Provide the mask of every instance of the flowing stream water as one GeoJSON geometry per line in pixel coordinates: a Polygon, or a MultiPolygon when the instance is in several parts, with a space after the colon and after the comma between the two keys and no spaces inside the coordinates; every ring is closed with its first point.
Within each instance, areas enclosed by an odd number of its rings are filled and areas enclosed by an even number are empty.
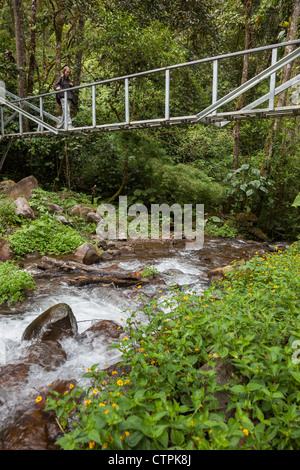
{"type": "MultiPolygon", "coordinates": [[[[144,248],[129,257],[121,257],[117,260],[102,262],[101,267],[117,264],[118,272],[131,273],[150,265],[160,272],[159,281],[143,284],[141,289],[104,287],[99,286],[71,287],[61,278],[57,281],[41,280],[36,291],[32,292],[21,307],[13,307],[8,311],[0,308],[0,366],[7,364],[16,364],[22,362],[24,349],[29,344],[21,339],[25,328],[38,316],[50,307],[59,303],[67,303],[71,308],[77,321],[79,334],[90,327],[94,322],[102,320],[112,320],[123,327],[129,310],[137,310],[139,294],[149,297],[166,295],[170,286],[176,284],[199,294],[209,286],[210,281],[207,275],[211,269],[229,264],[233,260],[246,259],[261,248],[261,244],[239,239],[207,239],[202,250],[194,251],[186,250],[184,246],[176,247],[160,247],[160,250],[144,248]]],[[[55,370],[49,371],[37,365],[32,365],[26,384],[7,391],[4,383],[0,383],[0,430],[14,420],[17,412],[27,404],[34,402],[39,390],[56,379],[74,379],[80,384],[86,383],[82,377],[87,368],[97,363],[101,369],[116,363],[120,358],[118,350],[109,348],[106,343],[95,349],[91,349],[88,343],[80,342],[73,338],[66,338],[61,343],[67,354],[67,360],[55,370]]],[[[35,259],[24,262],[24,268],[38,276],[39,271],[36,267],[35,259]]]]}

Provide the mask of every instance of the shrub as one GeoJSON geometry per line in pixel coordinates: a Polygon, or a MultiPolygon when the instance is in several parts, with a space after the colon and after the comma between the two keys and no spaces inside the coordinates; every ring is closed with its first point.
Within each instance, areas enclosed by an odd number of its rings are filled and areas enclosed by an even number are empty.
{"type": "Polygon", "coordinates": [[[24,297],[24,291],[27,289],[31,289],[35,287],[34,281],[32,279],[32,275],[21,269],[15,265],[13,261],[7,261],[0,264],[0,305],[4,303],[7,299],[10,304],[18,301],[22,301],[24,297]]]}
{"type": "Polygon", "coordinates": [[[20,223],[21,222],[21,218],[15,214],[15,205],[13,200],[9,199],[5,199],[1,201],[0,202],[0,234],[5,233],[8,229],[13,227],[20,223]]]}
{"type": "Polygon", "coordinates": [[[10,241],[12,249],[16,255],[21,257],[28,253],[34,252],[38,252],[43,255],[47,253],[52,254],[68,253],[74,250],[86,240],[82,237],[73,229],[64,225],[48,214],[44,214],[39,219],[35,220],[27,227],[20,229],[10,236],[10,241]]]}

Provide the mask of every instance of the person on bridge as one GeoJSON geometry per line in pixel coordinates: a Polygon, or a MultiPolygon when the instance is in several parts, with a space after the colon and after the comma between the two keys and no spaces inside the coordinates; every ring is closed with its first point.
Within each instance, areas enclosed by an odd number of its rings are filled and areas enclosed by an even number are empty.
{"type": "MultiPolygon", "coordinates": [[[[62,75],[54,87],[55,91],[68,89],[74,86],[72,82],[71,83],[70,77],[71,71],[69,66],[65,66],[63,69],[63,73],[62,75]]],[[[57,125],[57,129],[61,129],[64,128],[65,120],[65,95],[64,91],[56,94],[56,99],[58,103],[62,106],[62,115],[57,125]]],[[[68,90],[67,94],[67,98],[68,102],[67,105],[67,114],[66,118],[68,123],[68,129],[73,129],[72,122],[70,114],[70,105],[71,101],[75,106],[77,103],[73,90],[68,90]]]]}

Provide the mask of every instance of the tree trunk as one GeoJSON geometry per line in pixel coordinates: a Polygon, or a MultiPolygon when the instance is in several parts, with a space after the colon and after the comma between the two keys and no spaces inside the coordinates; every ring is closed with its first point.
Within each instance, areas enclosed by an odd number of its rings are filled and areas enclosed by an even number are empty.
{"type": "Polygon", "coordinates": [[[34,75],[35,65],[36,59],[35,61],[36,43],[36,15],[37,7],[36,0],[31,0],[31,12],[30,35],[30,40],[29,63],[28,76],[27,95],[32,94],[33,90],[34,82],[34,75]]]}
{"type": "MultiPolygon", "coordinates": [[[[281,123],[281,118],[276,118],[270,129],[266,142],[264,156],[264,160],[261,169],[261,175],[268,177],[271,171],[271,163],[274,151],[273,144],[275,142],[279,132],[281,123]]],[[[291,17],[291,23],[289,28],[287,37],[287,41],[292,41],[296,39],[297,35],[297,31],[299,23],[300,7],[300,0],[294,0],[293,10],[291,17]]],[[[283,84],[291,78],[293,66],[293,61],[284,67],[281,74],[281,80],[280,84],[283,84]]],[[[276,107],[284,106],[286,100],[287,92],[283,91],[277,98],[276,107]]],[[[296,47],[295,45],[291,45],[286,47],[285,52],[285,56],[292,52],[296,47]]]]}
{"type": "MultiPolygon", "coordinates": [[[[57,82],[61,75],[62,63],[61,65],[62,57],[62,40],[63,36],[64,18],[64,0],[56,0],[57,9],[54,13],[54,27],[56,42],[55,68],[55,82],[57,82]]],[[[57,103],[57,113],[60,114],[60,108],[57,103]]]]}
{"type": "MultiPolygon", "coordinates": [[[[240,133],[241,121],[237,119],[233,130],[234,144],[233,169],[235,170],[239,167],[240,145],[240,133]]],[[[245,34],[245,50],[249,49],[250,45],[251,35],[251,25],[252,5],[252,0],[247,0],[243,2],[246,8],[245,34]]],[[[245,53],[243,63],[243,68],[241,82],[241,86],[246,82],[248,78],[249,60],[249,55],[245,53]]],[[[236,109],[238,110],[242,108],[244,104],[244,94],[239,96],[236,109]]]]}
{"type": "Polygon", "coordinates": [[[76,47],[75,62],[73,74],[73,82],[75,86],[79,86],[81,82],[82,61],[83,53],[83,48],[82,44],[84,36],[85,17],[79,11],[78,26],[76,32],[76,47]]]}
{"type": "Polygon", "coordinates": [[[22,0],[13,0],[14,16],[15,33],[16,47],[16,63],[19,70],[18,77],[18,95],[22,98],[26,96],[26,53],[24,31],[24,24],[22,4],[22,0]]]}

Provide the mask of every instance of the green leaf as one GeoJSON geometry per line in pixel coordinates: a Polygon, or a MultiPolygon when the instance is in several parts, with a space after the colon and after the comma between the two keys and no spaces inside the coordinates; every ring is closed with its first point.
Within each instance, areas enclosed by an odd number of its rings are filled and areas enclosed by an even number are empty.
{"type": "Polygon", "coordinates": [[[180,446],[184,443],[185,437],[183,432],[175,429],[172,429],[170,434],[171,440],[174,444],[180,446]]]}
{"type": "Polygon", "coordinates": [[[300,383],[300,373],[298,372],[290,371],[292,372],[290,372],[292,376],[296,381],[300,383]]]}
{"type": "Polygon", "coordinates": [[[299,207],[300,205],[300,194],[299,192],[295,199],[292,205],[292,207],[299,207]]]}
{"type": "Polygon", "coordinates": [[[102,443],[102,442],[99,431],[97,429],[93,429],[89,431],[88,432],[88,437],[90,440],[95,442],[101,445],[102,443]]]}
{"type": "Polygon", "coordinates": [[[234,393],[238,394],[243,393],[245,393],[246,390],[244,386],[240,385],[236,385],[232,387],[231,388],[230,390],[234,393]]]}

